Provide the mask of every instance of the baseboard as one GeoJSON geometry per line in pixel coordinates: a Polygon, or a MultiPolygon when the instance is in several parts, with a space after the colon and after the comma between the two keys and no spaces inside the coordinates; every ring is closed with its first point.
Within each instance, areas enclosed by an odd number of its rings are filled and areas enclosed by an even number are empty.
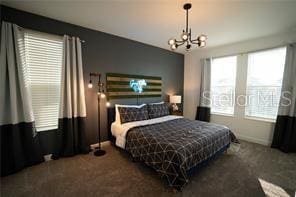
{"type": "Polygon", "coordinates": [[[255,138],[248,136],[240,135],[236,134],[237,138],[243,140],[259,144],[266,146],[270,146],[271,144],[271,142],[269,141],[256,138],[255,138]]]}
{"type": "MultiPolygon", "coordinates": [[[[101,142],[101,147],[103,147],[111,144],[111,141],[107,140],[108,141],[101,142]]],[[[98,147],[99,147],[99,143],[95,143],[97,144],[91,144],[90,146],[91,150],[93,150],[98,147]]]]}

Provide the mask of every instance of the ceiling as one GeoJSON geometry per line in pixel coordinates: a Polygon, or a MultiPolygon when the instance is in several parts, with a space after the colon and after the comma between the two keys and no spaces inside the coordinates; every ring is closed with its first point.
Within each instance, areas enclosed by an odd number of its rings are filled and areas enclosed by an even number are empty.
{"type": "MultiPolygon", "coordinates": [[[[119,36],[166,49],[169,49],[167,42],[170,37],[180,38],[180,35],[185,25],[185,12],[181,6],[188,1],[176,0],[112,0],[82,1],[66,0],[60,1],[38,0],[30,1],[26,0],[18,1],[11,0],[0,2],[8,6],[70,23],[93,29],[119,36]]],[[[247,0],[241,1],[211,0],[197,1],[191,0],[192,7],[189,13],[189,25],[192,29],[192,33],[194,37],[205,33],[208,37],[207,47],[212,47],[271,35],[286,32],[296,31],[296,0],[291,1],[279,0],[267,0],[261,1],[247,0]]],[[[178,52],[184,53],[184,49],[178,49],[178,52]]]]}

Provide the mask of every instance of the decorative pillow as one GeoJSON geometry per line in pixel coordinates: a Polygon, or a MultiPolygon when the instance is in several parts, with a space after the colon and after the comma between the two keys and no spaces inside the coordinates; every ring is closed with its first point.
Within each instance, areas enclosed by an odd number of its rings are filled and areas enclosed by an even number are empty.
{"type": "Polygon", "coordinates": [[[150,119],[156,118],[168,115],[170,114],[168,105],[165,103],[161,104],[148,104],[148,114],[150,119]]]}
{"type": "Polygon", "coordinates": [[[120,115],[121,124],[129,122],[145,120],[149,119],[147,107],[147,105],[144,106],[139,108],[122,107],[118,107],[118,111],[120,115]]]}
{"type": "Polygon", "coordinates": [[[117,124],[121,124],[119,111],[118,110],[119,107],[123,107],[134,108],[140,108],[146,105],[147,104],[135,105],[127,105],[115,104],[115,113],[116,111],[115,121],[117,124]]]}

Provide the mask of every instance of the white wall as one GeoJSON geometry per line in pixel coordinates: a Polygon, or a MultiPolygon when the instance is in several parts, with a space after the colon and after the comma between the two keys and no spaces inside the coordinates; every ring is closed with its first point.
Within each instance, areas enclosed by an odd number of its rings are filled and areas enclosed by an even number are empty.
{"type": "MultiPolygon", "coordinates": [[[[288,33],[284,33],[267,37],[226,45],[212,48],[198,49],[185,54],[184,75],[184,116],[191,119],[195,119],[196,109],[199,103],[200,73],[200,59],[207,57],[215,57],[227,55],[232,55],[236,54],[241,55],[245,55],[246,52],[251,51],[269,48],[289,43],[296,42],[296,32],[292,32],[288,33]]],[[[211,115],[211,122],[227,125],[236,135],[238,138],[266,145],[270,145],[272,139],[274,123],[255,120],[245,119],[242,113],[237,112],[235,117],[216,115],[211,115]]],[[[236,110],[243,110],[239,108],[236,110]]]]}

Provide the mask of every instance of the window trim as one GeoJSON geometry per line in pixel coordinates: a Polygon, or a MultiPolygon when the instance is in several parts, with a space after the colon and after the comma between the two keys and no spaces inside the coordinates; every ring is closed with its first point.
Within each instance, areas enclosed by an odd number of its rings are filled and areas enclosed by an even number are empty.
{"type": "Polygon", "coordinates": [[[233,112],[233,114],[222,113],[216,112],[212,112],[209,114],[213,115],[220,116],[232,117],[236,117],[233,112]]]}
{"type": "Polygon", "coordinates": [[[276,119],[272,119],[259,117],[255,116],[249,116],[245,115],[244,118],[245,119],[249,120],[253,120],[257,121],[266,122],[275,123],[276,121],[276,119]]]}

